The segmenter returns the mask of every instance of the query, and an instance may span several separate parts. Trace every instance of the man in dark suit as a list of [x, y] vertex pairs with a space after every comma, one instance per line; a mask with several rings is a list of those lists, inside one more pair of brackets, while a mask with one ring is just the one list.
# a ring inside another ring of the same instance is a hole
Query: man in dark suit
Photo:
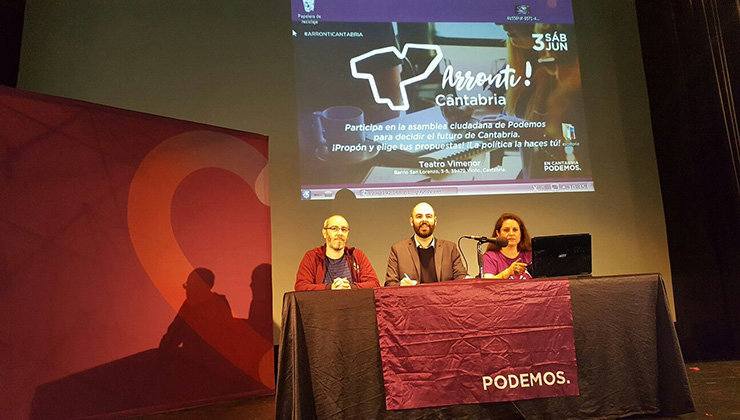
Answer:
[[387, 267], [385, 286], [404, 286], [415, 285], [419, 283], [428, 283], [465, 278], [467, 273], [463, 265], [459, 251], [453, 242], [433, 237], [433, 233], [437, 222], [433, 207], [424, 201], [414, 207], [410, 220], [410, 224], [414, 230], [414, 234], [411, 238], [403, 240], [392, 245]]

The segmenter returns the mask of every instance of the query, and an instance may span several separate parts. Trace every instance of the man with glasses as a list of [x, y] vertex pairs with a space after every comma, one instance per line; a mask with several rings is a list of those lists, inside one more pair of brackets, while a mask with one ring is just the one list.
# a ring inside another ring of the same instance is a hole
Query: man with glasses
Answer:
[[320, 247], [307, 251], [300, 264], [297, 274], [295, 286], [295, 291], [310, 290], [338, 290], [356, 288], [371, 288], [379, 286], [378, 278], [365, 254], [359, 249], [346, 246], [349, 230], [348, 222], [341, 215], [335, 215], [325, 219], [322, 231], [326, 243]]
[[437, 221], [433, 207], [424, 201], [414, 206], [410, 219], [410, 224], [414, 231], [414, 235], [410, 238], [398, 242], [392, 246], [387, 266], [385, 286], [409, 286], [421, 283], [430, 283], [465, 278], [467, 273], [461, 259], [460, 253], [454, 243], [433, 236]]

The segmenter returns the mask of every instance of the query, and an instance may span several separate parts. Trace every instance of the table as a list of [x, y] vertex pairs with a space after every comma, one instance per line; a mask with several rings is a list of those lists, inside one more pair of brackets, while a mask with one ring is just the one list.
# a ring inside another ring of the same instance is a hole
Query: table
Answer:
[[[393, 411], [386, 410], [379, 348], [378, 343], [373, 290], [288, 292], [284, 296], [276, 396], [276, 419], [342, 418], [515, 418], [618, 417], [641, 414], [677, 415], [694, 411], [684, 364], [675, 330], [669, 314], [664, 284], [660, 274], [569, 278], [580, 392], [581, 396]], [[444, 287], [455, 287], [457, 282], [448, 282]]]

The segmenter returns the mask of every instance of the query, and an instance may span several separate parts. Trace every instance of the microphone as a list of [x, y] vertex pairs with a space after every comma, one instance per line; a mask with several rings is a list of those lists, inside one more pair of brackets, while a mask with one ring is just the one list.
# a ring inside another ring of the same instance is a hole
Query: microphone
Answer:
[[470, 235], [463, 235], [464, 238], [476, 240], [483, 243], [493, 243], [502, 248], [508, 246], [508, 240], [504, 237], [488, 238], [484, 236]]

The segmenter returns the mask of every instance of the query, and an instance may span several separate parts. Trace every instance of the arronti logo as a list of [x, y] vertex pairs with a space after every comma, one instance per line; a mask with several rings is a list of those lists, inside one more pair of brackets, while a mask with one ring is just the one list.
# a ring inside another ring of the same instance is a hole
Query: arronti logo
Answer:
[[[364, 79], [369, 82], [375, 102], [379, 104], [386, 104], [391, 110], [398, 111], [407, 111], [409, 108], [409, 102], [406, 87], [408, 85], [428, 78], [434, 71], [443, 57], [440, 46], [434, 45], [407, 43], [400, 52], [395, 46], [384, 47], [372, 50], [354, 58], [350, 59], [350, 65], [352, 76], [358, 79]], [[402, 103], [396, 106], [391, 99], [381, 97], [375, 78], [372, 74], [359, 71], [357, 65], [364, 60], [377, 55], [388, 53], [392, 53], [400, 60], [405, 59], [410, 49], [419, 49], [428, 50], [435, 54], [431, 61], [422, 73], [410, 78], [404, 80], [400, 82], [399, 87]]]

